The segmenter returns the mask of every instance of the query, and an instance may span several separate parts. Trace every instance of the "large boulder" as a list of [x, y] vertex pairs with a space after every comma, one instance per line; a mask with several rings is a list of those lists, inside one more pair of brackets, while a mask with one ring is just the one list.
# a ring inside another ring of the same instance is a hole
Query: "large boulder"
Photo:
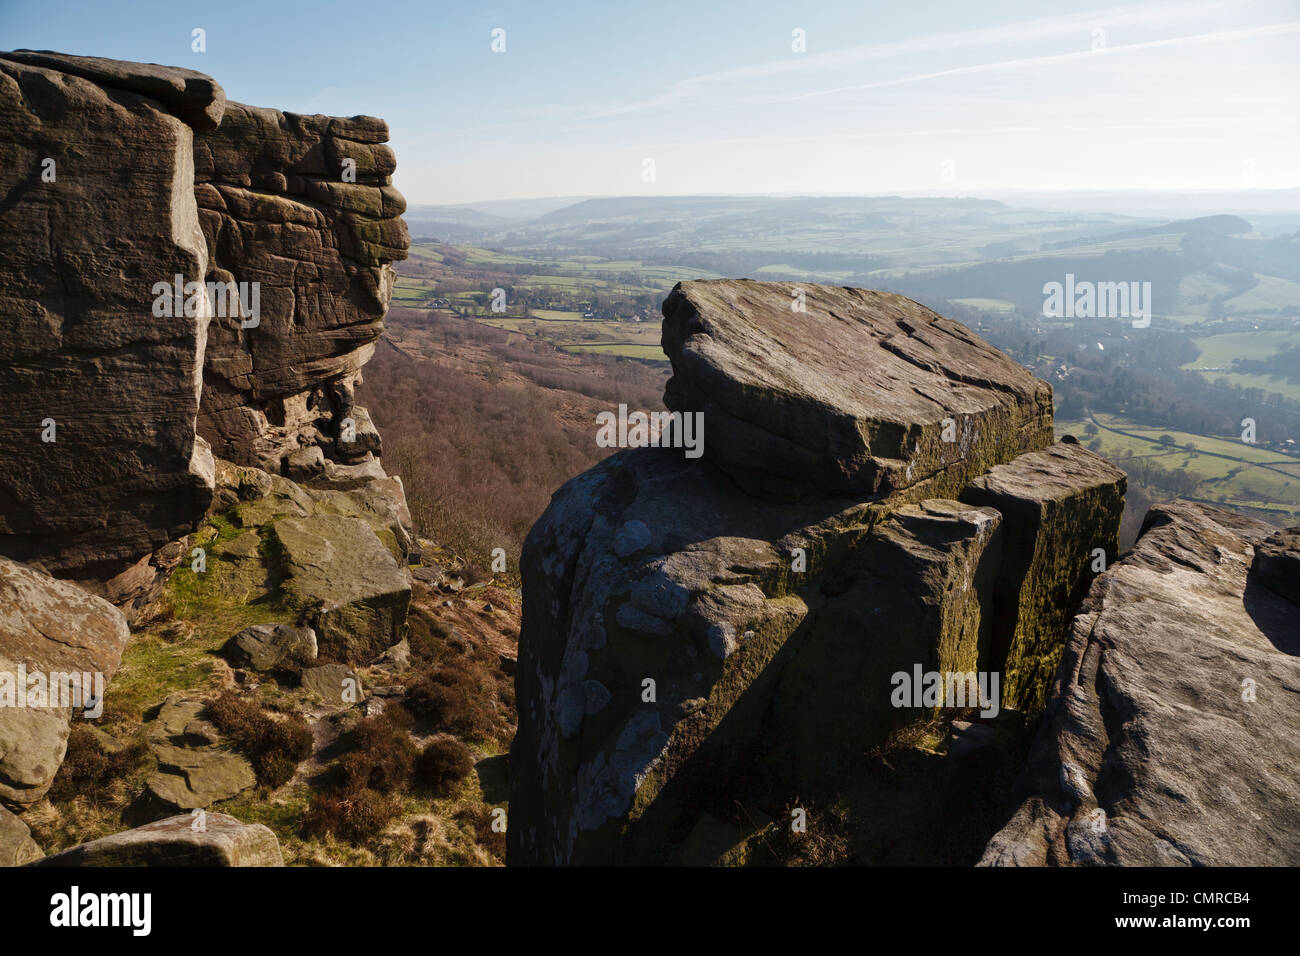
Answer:
[[664, 402], [674, 412], [701, 412], [707, 427], [703, 455], [748, 489], [784, 495], [821, 491], [859, 495], [888, 493], [928, 481], [923, 497], [955, 495], [968, 480], [996, 464], [1052, 443], [1052, 388], [964, 327], [903, 296], [862, 289], [744, 280], [679, 282], [665, 301], [662, 346], [674, 365]]
[[994, 636], [990, 668], [1002, 673], [1002, 706], [1035, 715], [1044, 707], [1051, 679], [1060, 660], [1070, 619], [1095, 575], [1118, 556], [1118, 534], [1127, 482], [1125, 473], [1105, 459], [1075, 443], [1061, 443], [1041, 451], [1025, 454], [974, 479], [961, 493], [961, 501], [994, 508], [1004, 517], [1005, 555], [994, 593]]
[[1010, 821], [988, 844], [982, 865], [1300, 865], [1300, 743], [1294, 731], [1300, 720], [1300, 613], [1294, 604], [1260, 582], [1251, 569], [1257, 550], [1275, 530], [1261, 522], [1203, 505], [1178, 503], [1152, 508], [1134, 549], [1097, 579], [1073, 625], [1040, 732], [1019, 786], [1022, 799]]
[[316, 635], [311, 628], [280, 624], [260, 624], [247, 627], [230, 639], [225, 649], [226, 656], [236, 666], [247, 667], [260, 672], [284, 671], [296, 674], [316, 660], [318, 651]]
[[20, 805], [33, 803], [46, 793], [64, 756], [74, 703], [92, 710], [103, 704], [102, 697], [96, 700], [116, 672], [129, 636], [128, 624], [115, 607], [72, 584], [51, 577], [19, 563], [0, 557], [0, 800]]
[[[736, 758], [756, 735], [778, 668], [773, 667], [809, 610], [796, 588], [823, 570], [828, 554], [840, 554], [867, 533], [876, 516], [871, 505], [829, 498], [777, 508], [739, 493], [724, 475], [664, 448], [623, 451], [561, 487], [525, 541], [521, 559], [524, 608], [516, 676], [519, 724], [512, 750], [510, 853], [515, 863], [626, 862], [640, 858], [623, 846], [622, 829], [650, 812], [646, 832], [671, 826], [682, 803], [678, 788], [662, 793], [687, 763], [700, 770], [708, 761], [691, 757], [711, 738], [710, 752]], [[808, 570], [791, 571], [800, 550]]]
[[339, 515], [317, 514], [309, 517], [280, 519], [271, 529], [284, 577], [282, 584], [287, 602], [300, 612], [305, 622], [316, 631], [320, 651], [349, 660], [368, 661], [402, 639], [411, 592], [411, 577], [363, 519]]
[[226, 814], [206, 812], [201, 814], [185, 814], [169, 817], [131, 830], [101, 838], [44, 858], [35, 865], [51, 867], [137, 867], [148, 866], [193, 867], [197, 866], [228, 867], [284, 866], [276, 834], [263, 824], [246, 824]]
[[193, 528], [213, 493], [213, 460], [208, 444], [195, 434], [210, 309], [205, 296], [176, 300], [173, 283], [203, 282], [208, 270], [208, 253], [193, 192], [193, 130], [186, 119], [209, 125], [220, 117], [224, 99], [219, 86], [198, 74], [146, 65], [42, 53], [0, 54], [0, 171], [5, 199], [0, 205], [0, 235], [5, 236], [5, 254], [0, 259], [0, 392], [6, 396], [6, 413], [0, 421], [0, 553], [19, 560], [37, 561], [59, 576], [110, 577]]

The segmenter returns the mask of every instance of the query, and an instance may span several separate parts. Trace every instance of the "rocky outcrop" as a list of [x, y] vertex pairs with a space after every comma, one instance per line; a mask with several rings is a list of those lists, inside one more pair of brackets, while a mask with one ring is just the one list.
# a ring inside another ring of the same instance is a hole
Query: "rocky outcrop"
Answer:
[[929, 497], [955, 494], [968, 479], [1023, 452], [1045, 447], [1053, 441], [1051, 388], [960, 325], [903, 296], [869, 290], [743, 280], [680, 282], [664, 302], [663, 348], [672, 361], [674, 374], [665, 392], [665, 405], [677, 412], [702, 412], [708, 427], [704, 456], [748, 490], [786, 495], [819, 491], [866, 496], [921, 485]]
[[364, 409], [354, 405], [353, 390], [381, 332], [395, 277], [390, 262], [405, 258], [409, 237], [400, 216], [406, 203], [390, 182], [395, 165], [385, 122], [372, 117], [330, 118], [229, 104], [220, 125], [196, 139], [195, 186], [203, 229], [211, 253], [210, 276], [216, 281], [259, 284], [260, 315], [217, 316], [210, 331], [200, 429], [219, 457], [283, 474], [306, 449], [320, 448], [316, 465], [289, 477], [308, 478], [324, 470], [326, 460], [355, 466], [380, 454], [379, 437]]
[[1005, 555], [994, 593], [994, 611], [999, 642], [991, 651], [989, 667], [1003, 674], [1002, 705], [1035, 714], [1041, 711], [1062, 651], [1061, 637], [1093, 578], [1118, 555], [1118, 533], [1127, 481], [1123, 471], [1078, 444], [1062, 443], [1045, 450], [1024, 455], [973, 480], [961, 494], [961, 501], [994, 508], [1004, 517]]
[[[707, 430], [703, 459], [664, 447], [621, 452], [562, 487], [528, 537], [523, 551], [524, 615], [516, 680], [520, 719], [512, 754], [510, 854], [516, 864], [624, 863], [677, 861], [703, 813], [734, 805], [756, 777], [789, 796], [831, 791], [848, 754], [860, 754], [945, 703], [900, 691], [898, 678], [937, 672], [984, 672], [984, 691], [963, 682], [963, 704], [991, 715], [999, 708], [989, 677], [994, 647], [1026, 646], [1044, 654], [1064, 640], [1064, 621], [1036, 611], [998, 621], [999, 582], [1017, 581], [1030, 572], [1005, 556], [1007, 524], [1034, 555], [1039, 534], [1065, 546], [1059, 555], [1038, 557], [1041, 577], [1089, 575], [1090, 548], [1117, 534], [1123, 475], [1103, 472], [1096, 457], [1055, 447], [1034, 457], [1051, 434], [1050, 389], [967, 331], [898, 296], [805, 286], [807, 312], [791, 314], [792, 288], [780, 283], [681, 283], [665, 304], [665, 347], [675, 364], [665, 403], [684, 414], [703, 409]], [[1003, 463], [1015, 470], [988, 483], [999, 492], [991, 504], [951, 501], [978, 476]], [[1043, 470], [1037, 520], [1015, 495], [1016, 479]]]
[[1300, 862], [1300, 744], [1294, 735], [1300, 716], [1300, 607], [1268, 584], [1273, 559], [1287, 539], [1263, 523], [1206, 506], [1180, 503], [1153, 507], [1134, 549], [1095, 581], [1073, 625], [1038, 738], [1019, 785], [1023, 802], [985, 850], [983, 865], [1295, 865]]
[[129, 636], [126, 621], [115, 607], [70, 583], [60, 581], [24, 565], [0, 557], [0, 800], [19, 807], [37, 801], [49, 789], [66, 750], [70, 721], [77, 706], [93, 711], [103, 706], [103, 694], [116, 671]]
[[270, 829], [260, 824], [246, 824], [226, 814], [205, 812], [202, 816], [187, 813], [157, 821], [137, 828], [89, 842], [40, 860], [37, 865], [52, 867], [186, 866], [239, 867], [284, 865], [278, 841]]
[[208, 444], [195, 433], [210, 310], [204, 296], [187, 301], [173, 294], [174, 283], [203, 282], [209, 256], [193, 195], [193, 119], [208, 126], [220, 119], [225, 99], [215, 82], [190, 71], [69, 56], [20, 52], [0, 55], [0, 166], [5, 182], [0, 210], [4, 255], [0, 257], [0, 312], [6, 325], [0, 339], [0, 387], [8, 406], [0, 426], [0, 552], [17, 560], [38, 561], [58, 576], [110, 577], [191, 529], [211, 498], [213, 461]]
[[346, 488], [386, 478], [378, 463], [379, 435], [352, 393], [381, 329], [394, 278], [390, 263], [407, 253], [402, 198], [390, 184], [395, 163], [381, 119], [305, 116], [229, 103], [216, 81], [189, 70], [43, 52], [0, 53], [0, 156], [7, 179], [0, 215], [7, 253], [0, 260], [0, 310], [9, 322], [0, 349], [0, 385], [10, 405], [0, 429], [0, 553], [88, 583], [98, 593], [133, 610], [153, 599], [178, 556], [158, 553], [196, 526], [214, 493], [212, 442], [224, 458], [286, 472]]

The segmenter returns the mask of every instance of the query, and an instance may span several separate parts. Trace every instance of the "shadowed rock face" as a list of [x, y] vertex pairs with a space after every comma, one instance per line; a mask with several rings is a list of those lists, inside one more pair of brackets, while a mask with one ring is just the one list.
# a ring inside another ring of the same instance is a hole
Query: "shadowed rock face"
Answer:
[[[790, 288], [783, 283], [681, 283], [665, 305], [664, 340], [676, 373], [665, 400], [674, 410], [704, 412], [705, 457], [689, 460], [679, 448], [645, 448], [617, 454], [563, 486], [525, 541], [521, 562], [524, 608], [516, 681], [520, 725], [511, 752], [510, 860], [522, 864], [679, 862], [705, 814], [745, 802], [755, 779], [792, 797], [834, 797], [840, 770], [897, 728], [934, 709], [892, 701], [896, 673], [989, 671], [995, 647], [1029, 646], [1043, 654], [1059, 653], [1068, 616], [1010, 614], [1002, 625], [994, 611], [998, 583], [1027, 577], [1021, 557], [1007, 554], [1005, 528], [1014, 513], [1018, 548], [1039, 556], [1039, 535], [1059, 549], [1030, 563], [1041, 574], [1086, 581], [1094, 543], [1115, 540], [1122, 508], [1123, 476], [1092, 454], [1060, 449], [1022, 454], [1051, 440], [1050, 389], [966, 331], [907, 300], [862, 290], [810, 289], [806, 307], [822, 302], [822, 315], [789, 314]], [[951, 501], [977, 476], [1006, 462], [992, 502]], [[1012, 492], [1022, 480], [1040, 486], [1023, 502]], [[944, 441], [944, 416], [955, 426]]]
[[1035, 714], [1043, 710], [1051, 679], [1061, 659], [1061, 637], [1095, 574], [1118, 556], [1118, 533], [1127, 481], [1125, 473], [1102, 457], [1077, 444], [1061, 443], [1041, 451], [1026, 454], [973, 480], [960, 496], [962, 502], [994, 508], [1005, 517], [1006, 558], [994, 590], [994, 610], [999, 638], [988, 659], [991, 668], [1003, 673], [1003, 706]]
[[[155, 282], [201, 281], [209, 259], [193, 196], [193, 130], [167, 107], [214, 122], [225, 99], [216, 83], [186, 71], [73, 57], [0, 54], [0, 234], [4, 240], [0, 264], [0, 388], [7, 410], [0, 422], [0, 552], [19, 560], [38, 560], [59, 576], [109, 576], [191, 529], [213, 494], [213, 460], [207, 444], [195, 434], [209, 315], [203, 303], [189, 314], [154, 315]], [[149, 97], [149, 91], [169, 97], [167, 105]]]
[[1300, 746], [1295, 733], [1300, 717], [1300, 607], [1269, 587], [1252, 567], [1275, 529], [1261, 522], [1202, 505], [1177, 503], [1153, 507], [1135, 548], [1095, 582], [1073, 626], [1039, 735], [1019, 785], [1023, 801], [1008, 824], [989, 842], [981, 865], [1295, 865], [1300, 862]]
[[[9, 409], [0, 424], [0, 555], [40, 563], [57, 576], [81, 579], [118, 604], [141, 603], [180, 556], [158, 552], [193, 529], [214, 494], [212, 440], [223, 457], [305, 480], [319, 476], [347, 487], [382, 477], [379, 436], [364, 409], [353, 405], [353, 388], [381, 330], [393, 283], [391, 261], [405, 257], [404, 199], [390, 185], [395, 163], [383, 120], [298, 115], [228, 103], [220, 86], [204, 75], [183, 69], [45, 52], [0, 53], [0, 228], [5, 254], [0, 257], [0, 385]], [[211, 286], [246, 282], [244, 302]], [[170, 289], [180, 276], [182, 295], [157, 295], [156, 283]], [[209, 295], [192, 294], [186, 283], [208, 283]]]
[[902, 296], [862, 289], [739, 280], [679, 282], [665, 302], [662, 344], [675, 373], [666, 388], [665, 403], [672, 411], [703, 411], [706, 423], [705, 456], [744, 487], [760, 493], [791, 495], [821, 492], [864, 495], [892, 492], [947, 474], [951, 489], [934, 488], [931, 493], [955, 493], [969, 478], [998, 463], [1053, 442], [1051, 388], [965, 328]]
[[[406, 202], [390, 183], [395, 163], [384, 121], [371, 117], [340, 118], [305, 116], [231, 103], [220, 126], [196, 138], [195, 186], [203, 229], [211, 252], [211, 279], [259, 284], [260, 313], [256, 327], [238, 315], [216, 316], [210, 334], [200, 430], [211, 441], [218, 457], [282, 473], [288, 466], [283, 460], [303, 446], [321, 446], [325, 458], [353, 464], [379, 454], [378, 436], [363, 409], [353, 407], [352, 392], [381, 332], [395, 277], [390, 262], [405, 258], [410, 239], [401, 217]], [[342, 421], [351, 417], [354, 423], [350, 440], [339, 441]]]

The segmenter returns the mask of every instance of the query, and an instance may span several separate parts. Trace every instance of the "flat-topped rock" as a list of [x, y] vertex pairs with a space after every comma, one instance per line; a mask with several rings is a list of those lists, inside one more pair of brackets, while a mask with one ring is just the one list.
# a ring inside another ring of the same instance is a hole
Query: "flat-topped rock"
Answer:
[[269, 828], [261, 824], [246, 824], [226, 814], [205, 811], [202, 815], [182, 814], [86, 843], [40, 860], [36, 865], [52, 867], [180, 866], [248, 867], [284, 865], [277, 838]]
[[1075, 620], [1039, 733], [1018, 787], [1022, 801], [1012, 818], [987, 846], [981, 865], [1221, 865], [1300, 865], [1300, 742], [1294, 732], [1300, 721], [1300, 620], [1295, 605], [1261, 584], [1250, 570], [1255, 550], [1275, 529], [1258, 521], [1202, 505], [1179, 503], [1152, 507], [1136, 547], [1097, 579]]
[[680, 282], [665, 301], [662, 344], [674, 367], [664, 401], [674, 411], [705, 413], [704, 456], [748, 489], [785, 496], [817, 491], [857, 495], [887, 494], [938, 477], [946, 479], [925, 489], [928, 496], [955, 494], [968, 480], [992, 466], [1053, 442], [1051, 387], [962, 326], [903, 296], [854, 288], [744, 280], [709, 280]]
[[220, 123], [225, 109], [226, 97], [221, 86], [205, 74], [183, 68], [45, 51], [19, 50], [0, 54], [0, 58], [47, 68], [91, 81], [101, 86], [135, 92], [156, 100], [168, 110], [196, 130], [211, 129]]

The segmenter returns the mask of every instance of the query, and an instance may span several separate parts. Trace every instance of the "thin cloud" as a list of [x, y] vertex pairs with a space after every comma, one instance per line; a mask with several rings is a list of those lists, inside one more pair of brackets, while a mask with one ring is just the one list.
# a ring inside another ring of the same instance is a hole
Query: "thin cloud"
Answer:
[[966, 66], [919, 74], [845, 86], [776, 98], [773, 102], [787, 102], [880, 88], [897, 86], [955, 76], [1056, 65], [1061, 63], [1153, 49], [1203, 43], [1216, 43], [1283, 35], [1300, 31], [1300, 21], [1289, 21], [1282, 23], [1230, 31], [1185, 36], [1079, 51]]

